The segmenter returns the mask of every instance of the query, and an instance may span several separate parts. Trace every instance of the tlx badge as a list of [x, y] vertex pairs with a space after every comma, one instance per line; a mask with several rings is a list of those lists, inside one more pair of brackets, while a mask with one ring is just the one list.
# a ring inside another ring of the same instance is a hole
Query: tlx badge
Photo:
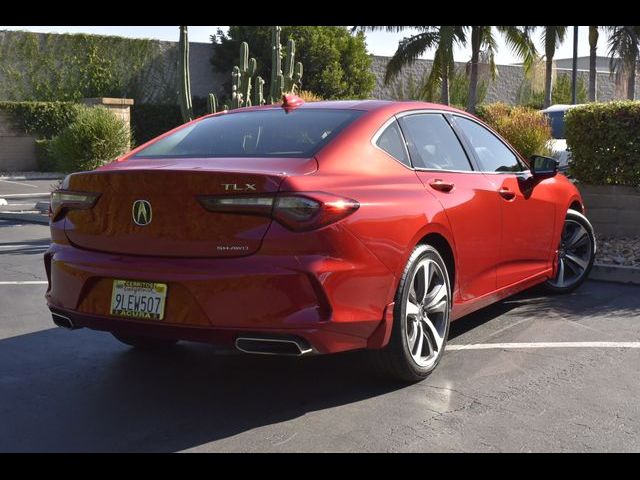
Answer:
[[227, 184], [221, 184], [221, 186], [223, 186], [225, 191], [256, 191], [256, 185], [254, 184]]

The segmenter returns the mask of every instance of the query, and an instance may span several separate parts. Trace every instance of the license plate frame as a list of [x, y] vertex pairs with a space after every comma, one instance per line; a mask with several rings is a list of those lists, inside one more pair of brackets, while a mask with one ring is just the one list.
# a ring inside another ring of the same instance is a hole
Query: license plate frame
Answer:
[[146, 281], [115, 279], [113, 281], [109, 313], [113, 316], [135, 319], [160, 321], [164, 320], [168, 287], [166, 283]]

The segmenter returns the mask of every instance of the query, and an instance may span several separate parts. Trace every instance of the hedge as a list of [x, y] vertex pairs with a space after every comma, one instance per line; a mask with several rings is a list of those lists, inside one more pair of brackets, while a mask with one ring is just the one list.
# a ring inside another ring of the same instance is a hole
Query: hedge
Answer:
[[71, 123], [76, 119], [81, 106], [72, 102], [0, 102], [0, 111], [8, 113], [15, 126], [26, 133], [35, 135], [39, 137], [50, 138], [58, 134]]
[[502, 103], [479, 105], [476, 110], [476, 115], [492, 127], [501, 135], [519, 152], [527, 159], [533, 154], [546, 155], [551, 154], [548, 143], [551, 138], [551, 128], [548, 121], [541, 112], [527, 107], [519, 106], [512, 106]]
[[571, 152], [570, 172], [578, 180], [585, 183], [599, 185], [619, 185], [640, 186], [640, 101], [618, 101], [607, 103], [595, 103], [569, 110], [565, 115], [567, 145]]

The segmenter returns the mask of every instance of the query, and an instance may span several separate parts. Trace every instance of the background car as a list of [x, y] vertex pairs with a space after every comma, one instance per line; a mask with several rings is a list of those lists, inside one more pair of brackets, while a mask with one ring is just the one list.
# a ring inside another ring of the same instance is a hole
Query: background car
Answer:
[[570, 152], [567, 148], [567, 144], [565, 134], [565, 122], [564, 118], [567, 111], [571, 109], [582, 105], [573, 105], [557, 104], [542, 110], [542, 113], [549, 118], [552, 131], [552, 140], [548, 143], [552, 151], [552, 157], [559, 161], [558, 170], [564, 173], [568, 171], [571, 156]]
[[307, 356], [367, 348], [377, 366], [396, 378], [413, 381], [426, 377], [442, 359], [451, 321], [538, 283], [560, 294], [577, 288], [587, 276], [595, 253], [594, 235], [578, 191], [563, 175], [556, 175], [556, 160], [536, 156], [528, 163], [496, 133], [472, 115], [449, 107], [421, 102], [355, 101], [304, 103], [295, 97], [277, 105], [234, 110], [197, 119], [139, 147], [117, 161], [90, 172], [71, 174], [51, 197], [51, 246], [44, 259], [50, 285], [45, 296], [56, 324], [70, 328], [87, 327], [111, 332], [121, 341], [139, 347], [161, 347], [183, 339], [232, 345], [242, 352]]

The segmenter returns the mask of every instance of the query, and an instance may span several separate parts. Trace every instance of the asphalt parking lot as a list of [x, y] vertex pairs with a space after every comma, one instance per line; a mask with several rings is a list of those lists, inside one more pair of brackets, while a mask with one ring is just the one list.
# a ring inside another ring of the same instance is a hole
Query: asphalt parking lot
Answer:
[[42, 296], [46, 288], [41, 256], [49, 242], [47, 226], [0, 220], [0, 451], [317, 451], [640, 451], [640, 347], [640, 287], [590, 281], [572, 295], [548, 297], [536, 288], [453, 323], [448, 350], [436, 371], [424, 382], [408, 386], [389, 383], [365, 370], [358, 352], [328, 357], [294, 359], [221, 354], [210, 346], [184, 343], [165, 353], [133, 351], [106, 334], [88, 330], [68, 331], [53, 326]]

